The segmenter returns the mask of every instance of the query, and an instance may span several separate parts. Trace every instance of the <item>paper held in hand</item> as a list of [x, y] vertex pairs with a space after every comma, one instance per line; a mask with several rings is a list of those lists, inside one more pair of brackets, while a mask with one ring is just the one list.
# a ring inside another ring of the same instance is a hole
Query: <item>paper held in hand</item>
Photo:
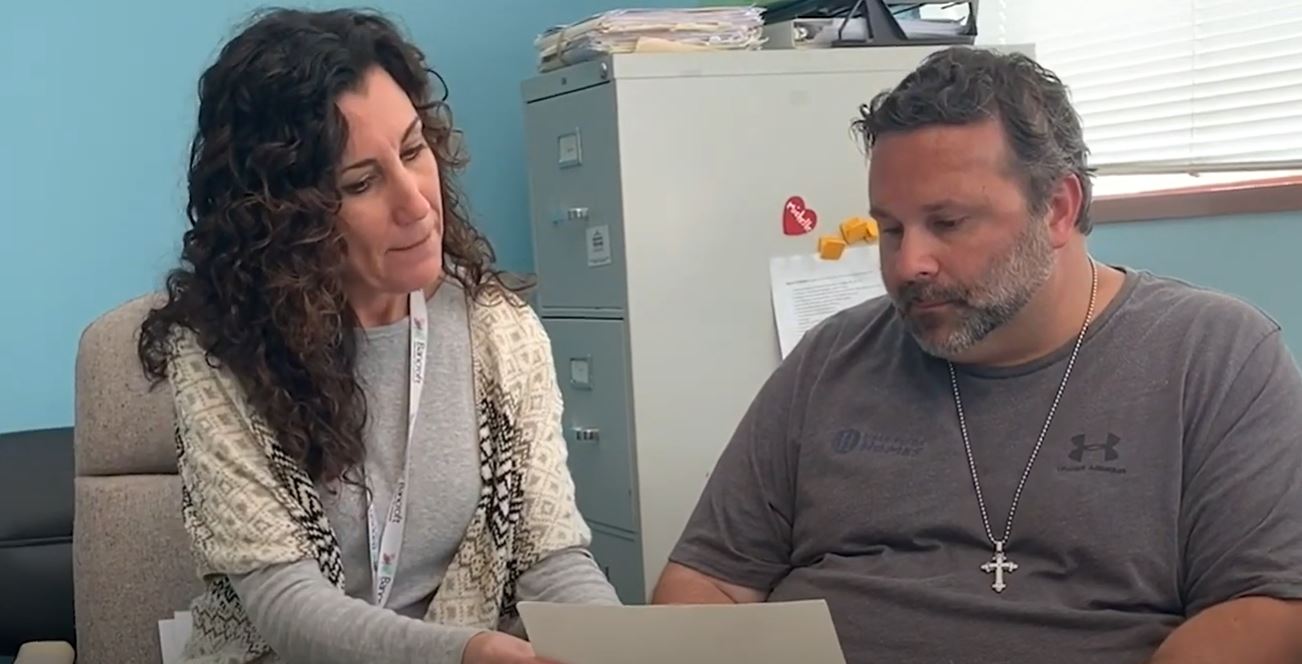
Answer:
[[518, 607], [537, 656], [566, 664], [666, 664], [826, 664], [846, 664], [825, 600], [737, 605], [649, 606], [608, 607], [522, 602]]

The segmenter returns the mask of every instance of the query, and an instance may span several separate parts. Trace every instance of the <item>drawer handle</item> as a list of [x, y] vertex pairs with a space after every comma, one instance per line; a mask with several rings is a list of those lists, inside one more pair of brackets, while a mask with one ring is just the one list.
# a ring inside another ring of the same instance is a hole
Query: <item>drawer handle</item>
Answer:
[[587, 442], [594, 443], [600, 441], [600, 430], [597, 428], [581, 427], [573, 427], [572, 431], [577, 442]]
[[562, 214], [554, 218], [554, 223], [558, 225], [563, 222], [567, 221], [574, 222], [586, 222], [590, 216], [589, 208], [585, 207], [574, 207], [566, 209]]

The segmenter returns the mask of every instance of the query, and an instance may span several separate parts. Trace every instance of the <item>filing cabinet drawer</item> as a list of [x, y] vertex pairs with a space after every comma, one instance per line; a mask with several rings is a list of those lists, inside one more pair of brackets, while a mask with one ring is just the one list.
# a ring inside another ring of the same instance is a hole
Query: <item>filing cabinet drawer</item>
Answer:
[[644, 604], [647, 600], [643, 569], [643, 564], [640, 547], [635, 537], [603, 528], [598, 524], [592, 524], [593, 541], [591, 551], [598, 565], [614, 587], [621, 601], [625, 604]]
[[539, 301], [543, 310], [562, 308], [623, 311], [625, 306], [625, 276], [616, 121], [613, 86], [608, 84], [528, 103], [525, 110], [531, 218], [535, 265], [539, 281]]
[[634, 512], [630, 414], [625, 322], [621, 320], [543, 318], [544, 325], [551, 339], [558, 380], [565, 403], [563, 426], [569, 454], [569, 466], [576, 485], [578, 507], [586, 519], [631, 531], [637, 530]]

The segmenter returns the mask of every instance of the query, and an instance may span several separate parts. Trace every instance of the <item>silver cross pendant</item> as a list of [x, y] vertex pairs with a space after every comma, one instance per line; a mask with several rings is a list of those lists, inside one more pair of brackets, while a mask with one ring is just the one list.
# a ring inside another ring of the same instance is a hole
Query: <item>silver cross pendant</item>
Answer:
[[1007, 558], [1003, 551], [1004, 541], [994, 541], [995, 551], [991, 560], [981, 566], [982, 571], [988, 574], [993, 573], [995, 578], [991, 588], [997, 593], [1003, 592], [1007, 586], [1004, 579], [1005, 573], [1012, 573], [1018, 569], [1018, 565]]

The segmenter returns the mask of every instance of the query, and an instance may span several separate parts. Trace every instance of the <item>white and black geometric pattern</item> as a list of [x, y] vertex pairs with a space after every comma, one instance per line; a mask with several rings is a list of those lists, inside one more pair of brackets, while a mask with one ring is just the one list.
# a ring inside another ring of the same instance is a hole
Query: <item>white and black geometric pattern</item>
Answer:
[[[182, 480], [183, 517], [207, 591], [192, 604], [194, 628], [185, 661], [208, 664], [276, 663], [280, 661], [252, 627], [226, 575], [308, 558], [316, 560], [324, 575], [342, 590], [344, 583], [338, 540], [322, 509], [320, 497], [304, 469], [282, 451], [266, 422], [250, 409], [233, 376], [211, 365], [191, 334], [180, 331], [174, 339], [168, 375], [176, 396], [178, 461]], [[511, 294], [471, 301], [471, 332], [480, 439], [482, 488], [473, 519], [425, 618], [430, 622], [492, 629], [514, 616], [515, 586], [520, 574], [554, 551], [590, 544], [590, 532], [577, 511], [561, 426], [562, 406], [546, 334], [534, 313]]]
[[258, 419], [253, 426], [259, 438], [266, 443], [268, 459], [273, 473], [280, 482], [289, 489], [294, 500], [289, 507], [291, 515], [304, 530], [307, 541], [311, 544], [315, 558], [325, 578], [342, 590], [345, 586], [345, 581], [339, 544], [336, 536], [329, 524], [316, 487], [306, 470], [292, 459], [275, 440], [274, 434]]

